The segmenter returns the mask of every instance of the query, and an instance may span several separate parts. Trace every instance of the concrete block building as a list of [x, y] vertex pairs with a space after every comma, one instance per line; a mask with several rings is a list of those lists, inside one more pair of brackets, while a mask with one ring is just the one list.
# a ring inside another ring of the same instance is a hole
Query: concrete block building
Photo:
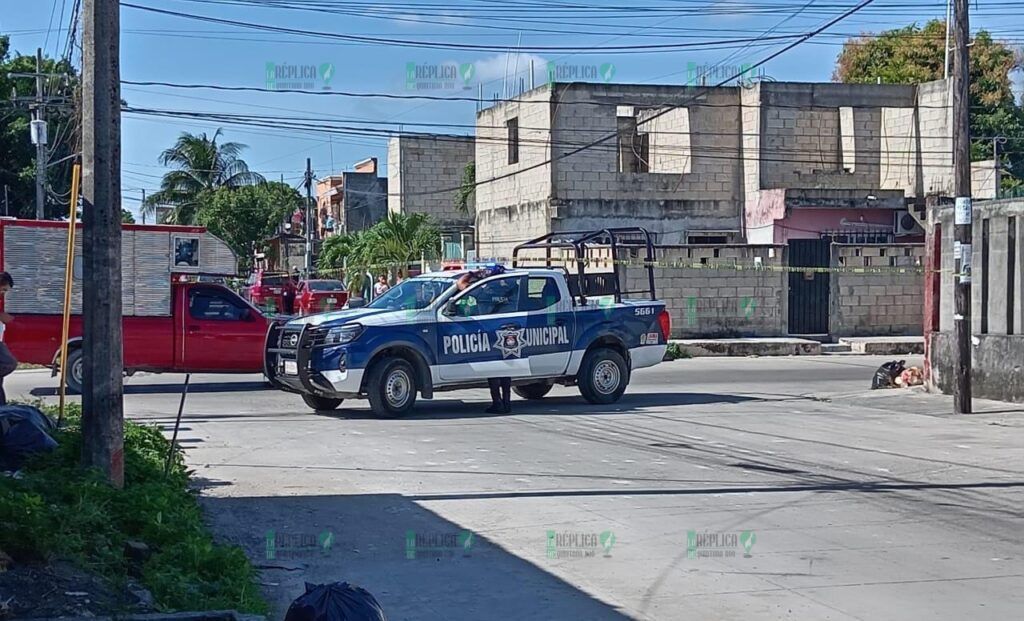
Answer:
[[395, 213], [420, 213], [428, 215], [441, 228], [444, 259], [462, 259], [474, 249], [474, 205], [471, 200], [465, 213], [456, 208], [456, 193], [462, 182], [465, 169], [474, 159], [474, 137], [468, 136], [429, 134], [409, 134], [390, 138], [388, 146], [388, 182], [391, 193], [388, 209]]
[[369, 158], [355, 164], [353, 171], [346, 171], [336, 175], [331, 175], [318, 181], [316, 186], [318, 221], [318, 230], [320, 238], [335, 234], [344, 234], [357, 232], [370, 228], [385, 217], [388, 209], [388, 179], [378, 177], [377, 158]]
[[578, 83], [545, 85], [477, 113], [476, 167], [478, 181], [495, 179], [476, 188], [478, 237], [481, 255], [506, 256], [517, 241], [550, 232], [626, 225], [643, 226], [656, 233], [660, 244], [749, 242], [759, 244], [786, 244], [790, 238], [821, 238], [823, 234], [858, 233], [857, 243], [923, 241], [923, 231], [903, 217], [914, 204], [923, 209], [925, 195], [948, 193], [951, 186], [950, 111], [947, 83], [942, 81], [918, 85], [768, 83], [712, 88], [681, 86]]

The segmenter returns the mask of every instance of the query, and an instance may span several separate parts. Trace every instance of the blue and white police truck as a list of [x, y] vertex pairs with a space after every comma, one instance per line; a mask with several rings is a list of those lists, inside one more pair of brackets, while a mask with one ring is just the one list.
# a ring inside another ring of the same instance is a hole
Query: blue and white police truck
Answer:
[[[526, 399], [542, 399], [555, 384], [576, 385], [584, 399], [597, 405], [619, 401], [634, 370], [659, 364], [664, 357], [670, 332], [670, 319], [664, 303], [656, 299], [654, 281], [654, 247], [649, 233], [637, 227], [586, 232], [550, 234], [515, 247], [511, 268], [483, 270], [483, 277], [462, 289], [456, 284], [470, 269], [424, 274], [404, 281], [364, 307], [314, 315], [271, 326], [266, 340], [265, 373], [272, 384], [283, 390], [300, 394], [307, 405], [316, 410], [336, 409], [345, 399], [367, 398], [376, 417], [394, 418], [412, 411], [418, 395], [428, 400], [439, 391], [486, 387], [488, 378], [509, 377], [515, 393]], [[645, 256], [639, 262], [646, 270], [648, 286], [638, 292], [623, 289], [624, 265], [644, 251]], [[594, 269], [593, 250], [603, 251], [605, 271]], [[543, 252], [543, 257], [523, 257], [529, 253]], [[540, 263], [541, 267], [523, 267], [528, 262]], [[568, 262], [575, 270], [555, 266]]]

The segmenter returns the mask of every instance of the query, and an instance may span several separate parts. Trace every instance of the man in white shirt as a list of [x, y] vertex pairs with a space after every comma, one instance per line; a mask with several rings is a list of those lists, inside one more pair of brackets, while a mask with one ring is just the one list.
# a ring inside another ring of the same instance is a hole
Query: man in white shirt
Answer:
[[[7, 325], [13, 321], [13, 317], [4, 311], [0, 311], [0, 405], [7, 405], [6, 393], [3, 388], [3, 381], [6, 376], [16, 370], [18, 363], [3, 340]], [[3, 298], [13, 287], [13, 280], [7, 272], [0, 271], [0, 298]]]

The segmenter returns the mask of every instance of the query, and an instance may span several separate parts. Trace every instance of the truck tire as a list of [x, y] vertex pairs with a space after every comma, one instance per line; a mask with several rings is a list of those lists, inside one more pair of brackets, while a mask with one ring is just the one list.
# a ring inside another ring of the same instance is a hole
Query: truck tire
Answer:
[[68, 364], [66, 378], [66, 389], [69, 394], [81, 394], [83, 387], [83, 376], [84, 372], [83, 353], [81, 347], [76, 347], [68, 352]]
[[370, 405], [374, 415], [380, 418], [395, 418], [403, 416], [412, 410], [416, 401], [418, 389], [415, 370], [410, 363], [401, 358], [391, 357], [382, 360], [373, 366], [366, 385]]
[[552, 389], [554, 385], [544, 382], [538, 382], [523, 385], [515, 386], [512, 389], [517, 395], [524, 399], [531, 400], [539, 400], [546, 396]]
[[319, 411], [335, 410], [340, 406], [344, 399], [336, 398], [329, 398], [312, 395], [304, 394], [303, 393], [302, 398], [305, 404], [314, 410]]
[[581, 394], [587, 402], [600, 405], [615, 403], [620, 399], [625, 390], [629, 380], [629, 369], [623, 357], [614, 350], [606, 348], [599, 348], [589, 352], [583, 362], [576, 380]]

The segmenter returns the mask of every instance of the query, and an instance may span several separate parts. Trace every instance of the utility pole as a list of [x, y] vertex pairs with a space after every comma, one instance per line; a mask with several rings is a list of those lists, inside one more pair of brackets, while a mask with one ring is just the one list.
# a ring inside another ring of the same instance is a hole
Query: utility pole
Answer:
[[82, 466], [99, 470], [112, 485], [122, 488], [124, 481], [123, 421], [123, 368], [121, 242], [120, 135], [119, 5], [118, 0], [83, 0], [82, 128], [83, 152], [83, 335], [84, 371], [83, 375]]
[[311, 166], [311, 159], [307, 157], [307, 163], [305, 175], [306, 201], [304, 228], [306, 248], [305, 249], [305, 277], [308, 278], [312, 275], [313, 259], [313, 246], [312, 195], [313, 172]]
[[142, 188], [141, 192], [140, 215], [143, 225], [147, 224], [146, 223], [145, 207], [146, 199], [146, 190]]
[[969, 33], [968, 0], [954, 0], [954, 51], [952, 71], [952, 131], [955, 214], [954, 218], [955, 300], [954, 321], [956, 348], [954, 375], [954, 412], [964, 414], [972, 412], [972, 324], [971, 309], [972, 215], [969, 116]]
[[36, 219], [41, 220], [45, 218], [46, 175], [47, 151], [47, 130], [45, 114], [44, 84], [42, 70], [42, 49], [37, 47], [35, 85], [36, 91], [35, 108], [32, 137], [37, 149], [36, 162]]
[[46, 187], [46, 172], [48, 156], [48, 137], [46, 117], [46, 107], [65, 102], [63, 97], [48, 97], [45, 93], [45, 78], [64, 78], [64, 75], [43, 73], [43, 54], [41, 48], [37, 48], [36, 61], [36, 71], [32, 73], [24, 73], [12, 72], [7, 75], [12, 78], [33, 78], [35, 94], [31, 97], [20, 98], [14, 96], [13, 101], [27, 103], [32, 113], [32, 119], [30, 123], [30, 138], [32, 143], [36, 148], [36, 178], [35, 182], [36, 198], [36, 219], [44, 219], [45, 215]]

